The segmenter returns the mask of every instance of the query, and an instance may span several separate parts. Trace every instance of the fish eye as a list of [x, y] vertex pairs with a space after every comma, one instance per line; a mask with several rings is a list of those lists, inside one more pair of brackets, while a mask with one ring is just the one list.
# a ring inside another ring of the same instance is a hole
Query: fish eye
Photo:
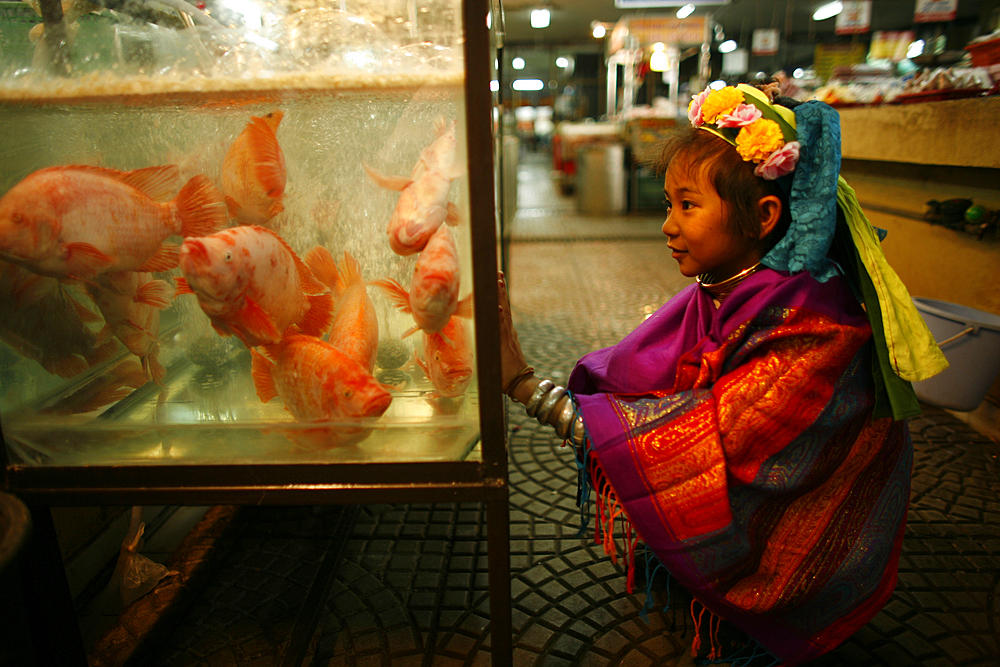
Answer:
[[231, 251], [227, 251], [224, 255], [224, 259], [227, 263], [228, 262], [232, 261], [233, 257], [233, 253]]
[[353, 395], [353, 391], [348, 389], [349, 390], [345, 390], [344, 395], [345, 399], [350, 399]]

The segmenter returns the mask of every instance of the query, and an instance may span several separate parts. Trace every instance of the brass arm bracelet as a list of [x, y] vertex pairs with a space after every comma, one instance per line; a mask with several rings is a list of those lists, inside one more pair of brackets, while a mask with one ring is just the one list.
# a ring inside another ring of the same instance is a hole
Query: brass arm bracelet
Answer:
[[555, 386], [550, 380], [542, 380], [532, 394], [525, 405], [526, 411], [529, 417], [536, 418], [539, 406], [542, 400]]
[[536, 419], [543, 424], [547, 424], [549, 415], [552, 410], [555, 406], [566, 394], [566, 389], [561, 386], [556, 386], [550, 390], [538, 409]]

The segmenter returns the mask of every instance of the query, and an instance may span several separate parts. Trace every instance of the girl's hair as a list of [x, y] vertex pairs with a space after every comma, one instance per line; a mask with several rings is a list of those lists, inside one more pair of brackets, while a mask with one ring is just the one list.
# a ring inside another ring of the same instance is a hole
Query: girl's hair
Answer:
[[758, 215], [758, 203], [764, 197], [771, 195], [777, 196], [782, 203], [781, 217], [775, 229], [767, 238], [769, 248], [783, 237], [791, 221], [787, 194], [777, 181], [764, 179], [754, 175], [754, 165], [742, 159], [731, 144], [715, 134], [686, 125], [673, 133], [663, 143], [659, 156], [653, 159], [650, 166], [662, 176], [674, 160], [684, 160], [689, 169], [698, 171], [709, 179], [722, 200], [727, 204], [729, 213], [727, 223], [733, 233], [752, 239], [760, 235], [760, 221]]

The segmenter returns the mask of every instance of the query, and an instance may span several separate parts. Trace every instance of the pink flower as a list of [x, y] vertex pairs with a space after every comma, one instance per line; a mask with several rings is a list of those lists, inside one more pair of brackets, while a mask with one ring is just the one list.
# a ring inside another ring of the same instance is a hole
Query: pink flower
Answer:
[[701, 108], [704, 101], [712, 90], [710, 88], [706, 88], [703, 92], [693, 97], [688, 109], [688, 117], [693, 126], [697, 127], [702, 124], [702, 119]]
[[763, 162], [757, 165], [754, 171], [755, 175], [768, 180], [773, 180], [789, 173], [795, 169], [799, 156], [800, 142], [788, 142], [784, 147], [775, 151]]
[[755, 106], [750, 104], [740, 103], [731, 114], [725, 115], [720, 117], [717, 122], [718, 127], [725, 127], [729, 128], [736, 127], [742, 127], [751, 124], [762, 117], [762, 112]]

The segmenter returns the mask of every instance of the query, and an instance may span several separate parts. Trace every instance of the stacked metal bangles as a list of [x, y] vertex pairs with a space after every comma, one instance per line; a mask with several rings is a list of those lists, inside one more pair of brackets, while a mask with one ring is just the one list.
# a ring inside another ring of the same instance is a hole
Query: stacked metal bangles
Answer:
[[[548, 424], [551, 412], [561, 399], [567, 395], [567, 391], [564, 387], [556, 385], [549, 380], [542, 380], [535, 389], [525, 406], [528, 415], [543, 424]], [[584, 430], [582, 418], [578, 414], [571, 397], [560, 412], [555, 423], [556, 434], [564, 440], [571, 439], [575, 445], [582, 444], [584, 437]]]

